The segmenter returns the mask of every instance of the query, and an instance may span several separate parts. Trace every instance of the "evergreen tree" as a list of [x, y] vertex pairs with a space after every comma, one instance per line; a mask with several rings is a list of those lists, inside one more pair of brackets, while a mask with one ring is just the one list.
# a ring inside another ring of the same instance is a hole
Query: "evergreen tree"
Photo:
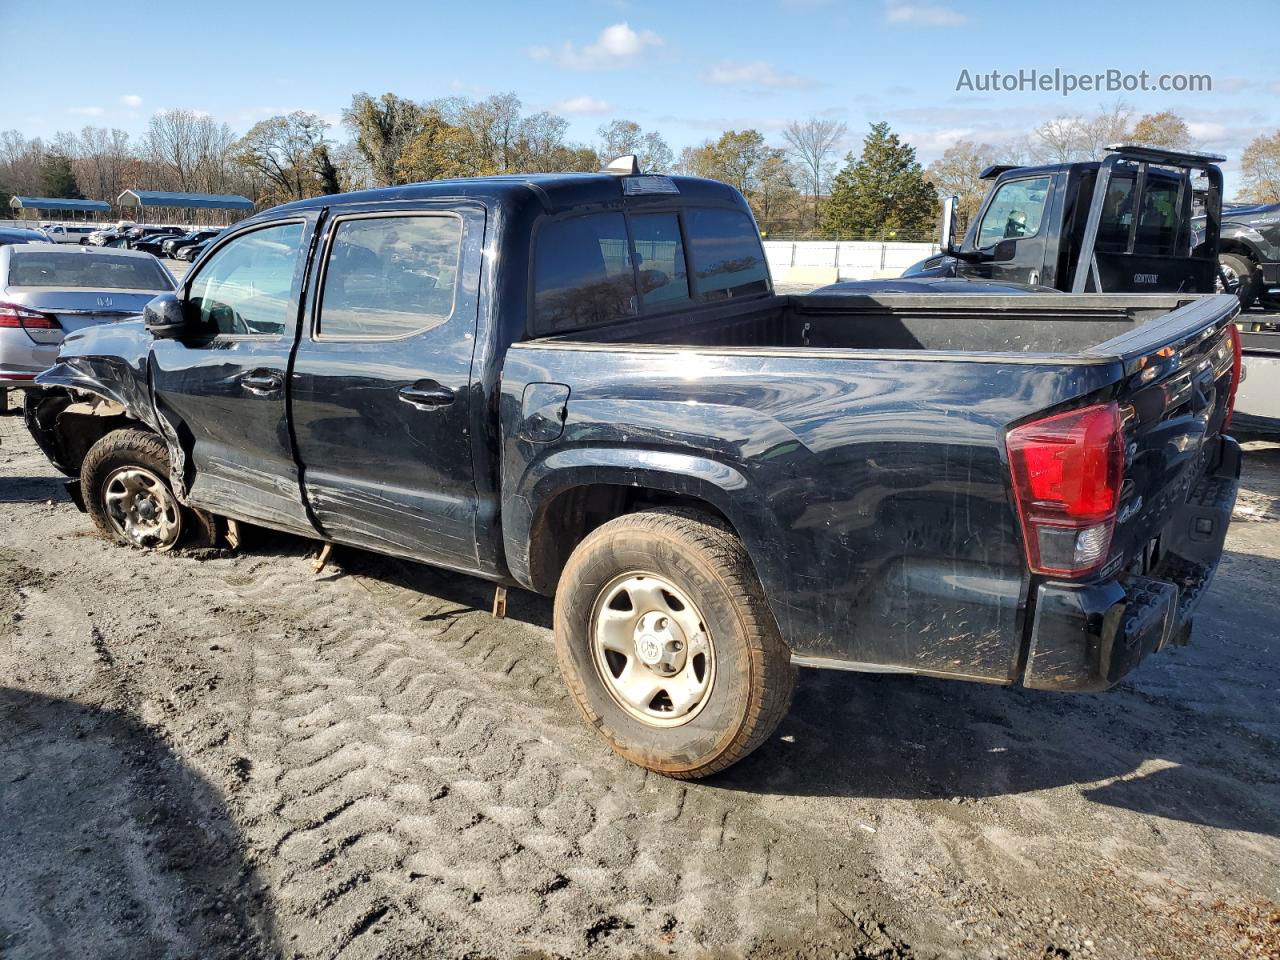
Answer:
[[43, 195], [53, 198], [83, 199], [72, 166], [70, 158], [61, 153], [50, 153], [41, 160], [40, 167], [41, 187]]
[[919, 238], [931, 234], [936, 216], [937, 202], [935, 188], [926, 178], [913, 148], [891, 132], [886, 122], [874, 123], [864, 142], [861, 157], [855, 160], [852, 153], [847, 155], [844, 167], [833, 180], [830, 198], [824, 209], [822, 227], [825, 232], [862, 237], [886, 238], [890, 237]]

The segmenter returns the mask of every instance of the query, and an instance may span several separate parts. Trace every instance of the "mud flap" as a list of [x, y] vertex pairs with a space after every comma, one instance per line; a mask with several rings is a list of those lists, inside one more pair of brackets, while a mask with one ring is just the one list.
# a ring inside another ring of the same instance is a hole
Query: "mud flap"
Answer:
[[74, 504], [81, 513], [87, 513], [87, 509], [84, 501], [80, 478], [70, 479], [64, 482], [64, 487], [68, 495]]

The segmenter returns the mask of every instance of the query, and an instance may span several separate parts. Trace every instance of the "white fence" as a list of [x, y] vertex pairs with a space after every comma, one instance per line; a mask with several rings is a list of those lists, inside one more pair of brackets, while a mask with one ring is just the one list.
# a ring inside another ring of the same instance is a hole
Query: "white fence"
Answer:
[[858, 241], [767, 241], [763, 242], [774, 282], [834, 282], [838, 280], [856, 280], [898, 276], [906, 267], [937, 252], [940, 248], [935, 244], [925, 243]]

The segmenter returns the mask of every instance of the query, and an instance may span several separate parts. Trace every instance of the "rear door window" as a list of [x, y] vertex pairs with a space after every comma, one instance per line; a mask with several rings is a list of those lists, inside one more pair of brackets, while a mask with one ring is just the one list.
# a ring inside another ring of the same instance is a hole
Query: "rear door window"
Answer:
[[448, 322], [454, 307], [463, 223], [455, 215], [363, 217], [338, 221], [330, 248], [315, 333], [325, 339], [392, 339], [420, 333]]
[[544, 222], [538, 230], [534, 255], [534, 328], [541, 333], [551, 333], [593, 326], [636, 314], [638, 308], [635, 275], [630, 254], [625, 218], [621, 213], [609, 212], [570, 217]]
[[691, 208], [685, 211], [686, 228], [692, 257], [696, 295], [699, 300], [709, 300], [768, 292], [768, 272], [758, 234], [749, 216], [738, 210], [710, 208]]

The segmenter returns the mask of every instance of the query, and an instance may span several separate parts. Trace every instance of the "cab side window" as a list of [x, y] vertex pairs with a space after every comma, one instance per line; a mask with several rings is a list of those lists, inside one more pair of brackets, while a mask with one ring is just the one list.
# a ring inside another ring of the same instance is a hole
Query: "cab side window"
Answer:
[[1033, 236], [1038, 233], [1049, 195], [1050, 178], [1044, 177], [1010, 181], [1000, 187], [984, 215], [980, 228], [977, 243], [978, 248], [987, 248], [1007, 239], [1015, 239]]
[[424, 332], [447, 322], [453, 314], [462, 240], [462, 220], [453, 215], [392, 215], [338, 220], [330, 244], [316, 323], [316, 336], [326, 339], [392, 339]]
[[189, 285], [188, 304], [197, 311], [201, 327], [209, 334], [227, 336], [278, 336], [289, 332], [293, 326], [290, 310], [292, 284], [300, 250], [304, 224], [286, 223], [253, 231], [234, 238], [212, 255]]

